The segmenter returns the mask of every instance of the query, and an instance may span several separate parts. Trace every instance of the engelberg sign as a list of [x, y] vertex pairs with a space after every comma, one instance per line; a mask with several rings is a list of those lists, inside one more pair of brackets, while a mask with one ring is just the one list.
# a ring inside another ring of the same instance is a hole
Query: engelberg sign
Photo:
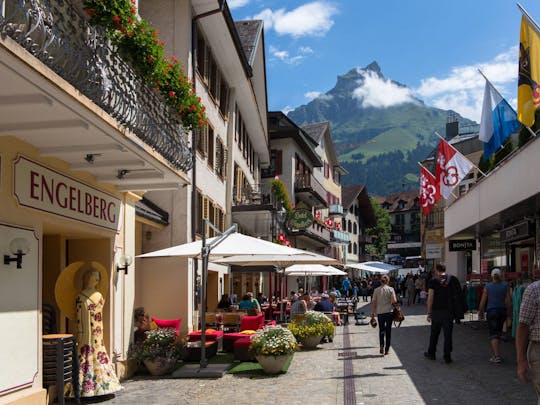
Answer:
[[20, 205], [28, 207], [117, 231], [118, 226], [121, 201], [112, 195], [103, 192], [95, 188], [31, 160], [20, 155], [14, 163], [14, 195]]

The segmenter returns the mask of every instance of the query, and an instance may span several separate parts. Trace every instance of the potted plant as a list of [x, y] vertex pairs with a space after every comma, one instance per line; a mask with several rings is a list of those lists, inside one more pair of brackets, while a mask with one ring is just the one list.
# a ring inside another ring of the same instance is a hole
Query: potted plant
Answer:
[[151, 375], [163, 375], [171, 372], [177, 364], [181, 353], [181, 343], [177, 340], [176, 331], [171, 328], [156, 328], [145, 332], [146, 338], [141, 342], [136, 344], [133, 348], [132, 353], [132, 357], [139, 361], [144, 363]]
[[297, 348], [297, 342], [293, 334], [288, 330], [280, 326], [266, 326], [255, 333], [251, 338], [251, 343], [250, 350], [254, 353], [255, 357], [265, 372], [271, 374], [275, 374], [280, 372], [285, 364], [293, 355]]
[[308, 348], [315, 348], [319, 343], [324, 336], [333, 337], [335, 328], [333, 322], [323, 313], [315, 311], [307, 311], [304, 317], [294, 320], [289, 323], [288, 328], [299, 342], [301, 342], [303, 347]]

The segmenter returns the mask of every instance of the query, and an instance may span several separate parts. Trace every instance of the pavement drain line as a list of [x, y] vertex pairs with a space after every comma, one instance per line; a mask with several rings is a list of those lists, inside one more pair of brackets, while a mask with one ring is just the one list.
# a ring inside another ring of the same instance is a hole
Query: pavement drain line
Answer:
[[[346, 356], [344, 360], [344, 405], [356, 405], [356, 394], [354, 377], [353, 360], [352, 362], [353, 356]], [[346, 350], [351, 348], [350, 342], [349, 329], [348, 325], [343, 325], [343, 349], [345, 353], [351, 353]]]

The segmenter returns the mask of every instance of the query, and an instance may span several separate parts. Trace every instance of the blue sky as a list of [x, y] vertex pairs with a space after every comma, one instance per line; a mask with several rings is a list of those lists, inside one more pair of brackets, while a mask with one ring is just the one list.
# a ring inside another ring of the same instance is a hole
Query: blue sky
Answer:
[[[480, 120], [484, 80], [475, 70], [480, 67], [488, 77], [511, 104], [515, 106], [517, 94], [518, 49], [521, 13], [514, 1], [508, 0], [289, 0], [227, 0], [234, 19], [261, 19], [265, 21], [266, 60], [269, 109], [286, 111], [306, 103], [318, 94], [327, 92], [335, 85], [337, 76], [357, 67], [361, 68], [376, 60], [381, 67], [384, 76], [408, 86], [410, 91], [404, 91], [389, 83], [373, 78], [362, 88], [356, 90], [374, 105], [383, 108], [393, 103], [405, 102], [416, 96], [429, 105], [454, 110], [469, 119]], [[536, 21], [540, 23], [540, 1], [522, 0], [521, 4]], [[383, 102], [381, 97], [382, 93], [389, 95]]]

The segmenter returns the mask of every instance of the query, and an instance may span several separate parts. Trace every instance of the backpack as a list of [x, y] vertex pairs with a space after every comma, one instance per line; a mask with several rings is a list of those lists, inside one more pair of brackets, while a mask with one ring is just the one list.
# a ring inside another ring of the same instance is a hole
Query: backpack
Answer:
[[463, 297], [463, 292], [459, 281], [454, 275], [448, 275], [448, 286], [451, 290], [449, 296], [449, 306], [454, 320], [455, 319], [464, 319], [465, 309], [465, 305]]

